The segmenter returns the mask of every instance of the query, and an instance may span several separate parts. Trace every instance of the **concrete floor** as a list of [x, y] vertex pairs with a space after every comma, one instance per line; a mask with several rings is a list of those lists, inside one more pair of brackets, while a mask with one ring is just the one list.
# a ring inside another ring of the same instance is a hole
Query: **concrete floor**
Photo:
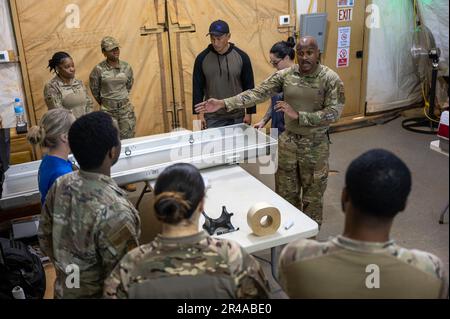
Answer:
[[[446, 265], [447, 274], [449, 270], [449, 233], [448, 214], [443, 225], [438, 224], [440, 213], [449, 202], [449, 158], [431, 150], [429, 146], [431, 141], [436, 139], [436, 136], [413, 133], [405, 130], [401, 127], [401, 121], [405, 118], [399, 118], [388, 123], [354, 130], [331, 134], [330, 176], [324, 200], [324, 219], [322, 227], [318, 236], [318, 240], [326, 240], [331, 236], [339, 235], [343, 229], [344, 216], [341, 211], [340, 197], [344, 182], [346, 169], [350, 162], [365, 151], [375, 148], [381, 148], [391, 151], [405, 161], [413, 174], [413, 185], [406, 210], [398, 215], [394, 223], [392, 231], [392, 237], [398, 244], [408, 248], [413, 248], [428, 251], [440, 257]], [[269, 264], [261, 261], [264, 270], [270, 282], [274, 299], [286, 297], [272, 277]], [[254, 254], [266, 260], [270, 259], [270, 249]], [[146, 195], [142, 203], [141, 211], [146, 211], [151, 199]], [[273, 188], [273, 176], [265, 177], [264, 181], [269, 187]], [[154, 226], [154, 220], [150, 220], [145, 223]], [[137, 197], [137, 192], [130, 196]]]
[[336, 170], [336, 174], [330, 174], [328, 187], [325, 195], [324, 216], [323, 226], [318, 237], [319, 241], [342, 232], [344, 216], [341, 212], [341, 206], [340, 197], [345, 178], [345, 172], [351, 160], [368, 150], [375, 148], [381, 148], [391, 151], [402, 159], [408, 166], [412, 173], [413, 184], [406, 209], [396, 217], [392, 230], [392, 237], [399, 244], [407, 248], [413, 248], [428, 251], [440, 257], [449, 269], [449, 235], [448, 214], [444, 226], [438, 223], [439, 217], [449, 200], [449, 158], [430, 149], [430, 142], [437, 138], [432, 135], [419, 134], [407, 131], [401, 127], [401, 121], [405, 118], [400, 118], [389, 123], [356, 130], [332, 134], [332, 140], [330, 162], [330, 170]]

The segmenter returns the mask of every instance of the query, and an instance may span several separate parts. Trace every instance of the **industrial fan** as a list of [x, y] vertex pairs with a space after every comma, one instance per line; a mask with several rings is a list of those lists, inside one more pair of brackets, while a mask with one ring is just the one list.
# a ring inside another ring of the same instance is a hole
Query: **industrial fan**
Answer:
[[425, 103], [424, 110], [424, 116], [407, 119], [402, 122], [402, 126], [406, 129], [414, 132], [426, 134], [436, 134], [436, 129], [439, 123], [439, 120], [435, 114], [436, 86], [440, 54], [440, 50], [436, 45], [436, 43], [432, 33], [425, 25], [418, 25], [415, 30], [411, 52], [416, 69], [422, 85], [422, 92]]

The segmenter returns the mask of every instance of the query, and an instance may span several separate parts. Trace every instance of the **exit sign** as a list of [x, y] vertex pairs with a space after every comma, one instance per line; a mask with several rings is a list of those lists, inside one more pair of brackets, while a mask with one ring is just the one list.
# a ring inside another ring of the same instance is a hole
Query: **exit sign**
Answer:
[[338, 17], [337, 22], [348, 22], [352, 21], [353, 9], [354, 8], [340, 8], [342, 9], [338, 9]]

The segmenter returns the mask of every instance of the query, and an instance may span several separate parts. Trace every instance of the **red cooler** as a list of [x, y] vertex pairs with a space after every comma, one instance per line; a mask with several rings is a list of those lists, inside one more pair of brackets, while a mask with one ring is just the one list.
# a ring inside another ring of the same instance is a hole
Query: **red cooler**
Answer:
[[444, 111], [441, 115], [439, 127], [438, 128], [439, 146], [443, 151], [448, 152], [449, 152], [449, 111]]

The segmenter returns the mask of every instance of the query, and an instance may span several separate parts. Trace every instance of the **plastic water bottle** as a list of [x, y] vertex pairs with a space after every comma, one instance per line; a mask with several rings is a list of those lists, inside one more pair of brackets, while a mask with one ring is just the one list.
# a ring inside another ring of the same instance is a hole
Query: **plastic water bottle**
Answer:
[[25, 120], [24, 111], [23, 105], [20, 99], [21, 98], [15, 98], [14, 104], [14, 108], [16, 120], [16, 130], [18, 134], [25, 133], [27, 132], [27, 124]]
[[24, 291], [20, 286], [17, 286], [12, 289], [12, 294], [15, 300], [16, 299], [26, 299], [26, 297]]

